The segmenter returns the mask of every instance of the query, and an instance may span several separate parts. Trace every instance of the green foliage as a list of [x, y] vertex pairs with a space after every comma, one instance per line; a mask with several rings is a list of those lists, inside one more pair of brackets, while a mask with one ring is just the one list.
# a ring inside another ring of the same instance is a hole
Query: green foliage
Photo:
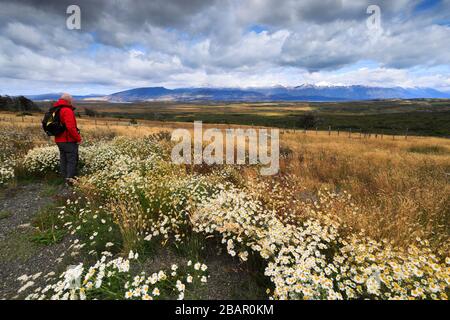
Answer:
[[296, 125], [296, 128], [301, 129], [306, 129], [315, 128], [316, 126], [319, 122], [319, 120], [315, 114], [311, 113], [306, 113], [299, 116], [295, 125]]
[[92, 109], [86, 108], [85, 109], [85, 114], [89, 117], [97, 117], [99, 115], [97, 111]]
[[0, 220], [8, 218], [12, 216], [12, 213], [8, 211], [4, 210], [1, 210], [0, 213]]
[[64, 180], [60, 178], [57, 178], [50, 180], [46, 183], [42, 189], [41, 194], [42, 196], [47, 197], [53, 196], [57, 194], [59, 191]]
[[99, 255], [103, 251], [107, 250], [113, 253], [117, 253], [121, 249], [123, 244], [120, 230], [118, 226], [114, 221], [114, 217], [102, 206], [80, 198], [74, 201], [68, 200], [66, 204], [62, 209], [58, 216], [59, 219], [64, 222], [65, 227], [81, 241], [84, 245], [82, 249], [87, 253]]
[[32, 222], [32, 225], [37, 228], [41, 231], [46, 231], [48, 230], [62, 228], [64, 223], [58, 217], [58, 212], [59, 208], [55, 204], [51, 204], [43, 208], [42, 208], [34, 218]]
[[442, 146], [434, 145], [421, 145], [417, 146], [413, 146], [409, 148], [408, 147], [408, 151], [414, 153], [429, 154], [433, 154], [442, 155], [449, 154], [450, 152], [448, 149]]
[[67, 232], [64, 228], [64, 222], [58, 216], [59, 208], [55, 204], [51, 204], [41, 209], [33, 220], [32, 224], [36, 229], [35, 233], [29, 238], [32, 242], [44, 245], [49, 245], [53, 244], [58, 243], [63, 239]]
[[193, 232], [189, 232], [185, 237], [184, 241], [180, 242], [173, 242], [172, 247], [173, 251], [179, 255], [188, 259], [197, 261], [204, 257], [204, 253], [207, 245], [208, 245], [207, 241], [203, 235]]
[[62, 230], [51, 229], [43, 231], [38, 230], [30, 237], [30, 241], [31, 241], [38, 244], [45, 245], [50, 245], [58, 243], [63, 239], [66, 233], [65, 230]]

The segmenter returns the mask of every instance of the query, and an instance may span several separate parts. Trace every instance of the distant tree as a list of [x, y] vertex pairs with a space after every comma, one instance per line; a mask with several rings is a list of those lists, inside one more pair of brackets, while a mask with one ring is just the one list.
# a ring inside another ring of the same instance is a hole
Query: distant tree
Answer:
[[162, 117], [160, 114], [155, 112], [154, 114], [153, 112], [153, 120], [157, 121], [161, 119]]
[[89, 117], [96, 117], [98, 116], [98, 112], [94, 110], [86, 108], [85, 109], [85, 114]]
[[295, 124], [297, 128], [307, 128], [305, 129], [313, 128], [317, 125], [319, 121], [316, 115], [312, 113], [307, 113], [302, 115], [301, 115], [296, 119], [296, 123]]
[[32, 101], [28, 99], [23, 96], [14, 97], [6, 96], [0, 96], [0, 110], [13, 111], [21, 111], [25, 112], [34, 111], [39, 111], [39, 107]]

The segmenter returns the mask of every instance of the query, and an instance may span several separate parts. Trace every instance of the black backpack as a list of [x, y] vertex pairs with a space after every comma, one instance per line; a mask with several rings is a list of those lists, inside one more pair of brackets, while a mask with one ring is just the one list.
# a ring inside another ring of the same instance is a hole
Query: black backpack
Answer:
[[51, 107], [45, 114], [42, 123], [43, 130], [45, 131], [48, 136], [55, 136], [64, 132], [66, 129], [65, 125], [61, 123], [60, 118], [60, 109], [63, 107]]

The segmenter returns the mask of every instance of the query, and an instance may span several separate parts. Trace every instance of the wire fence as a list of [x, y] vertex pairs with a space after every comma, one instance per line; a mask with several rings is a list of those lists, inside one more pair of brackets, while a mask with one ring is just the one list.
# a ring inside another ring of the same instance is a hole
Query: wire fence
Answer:
[[[400, 134], [399, 129], [393, 128], [389, 130], [382, 129], [380, 130], [369, 130], [361, 128], [334, 128], [329, 125], [327, 129], [317, 127], [313, 128], [295, 129], [280, 128], [281, 132], [291, 132], [307, 134], [326, 134], [329, 136], [335, 136], [346, 137], [350, 139], [386, 139], [397, 140], [402, 139], [407, 140], [413, 137], [420, 138], [421, 136], [415, 135], [411, 135], [408, 128], [404, 129]], [[118, 118], [82, 117], [78, 117], [77, 121], [80, 126], [87, 125], [98, 127], [105, 127], [122, 126], [133, 127], [137, 129], [140, 127], [161, 127], [174, 128], [174, 123], [170, 122], [135, 119], [136, 118]], [[4, 122], [14, 124], [22, 123], [24, 124], [29, 123], [41, 125], [41, 117], [34, 115], [23, 115], [19, 116], [10, 114], [0, 114], [0, 122]], [[177, 122], [178, 125], [188, 125], [188, 122]], [[227, 126], [224, 124], [218, 124], [221, 126]], [[233, 124], [234, 127], [240, 124]], [[393, 133], [395, 131], [398, 133]]]

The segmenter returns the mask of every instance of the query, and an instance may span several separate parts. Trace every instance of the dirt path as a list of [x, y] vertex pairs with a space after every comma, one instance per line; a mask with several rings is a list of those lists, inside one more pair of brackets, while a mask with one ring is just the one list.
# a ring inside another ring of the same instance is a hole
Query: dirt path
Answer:
[[32, 218], [44, 207], [51, 204], [55, 201], [55, 193], [62, 191], [61, 187], [54, 187], [46, 185], [45, 183], [38, 182], [19, 186], [2, 191], [0, 199], [0, 210], [1, 214], [0, 225], [0, 299], [10, 299], [15, 297], [21, 285], [17, 278], [24, 274], [35, 274], [41, 272], [43, 275], [55, 269], [55, 262], [62, 253], [64, 253], [69, 245], [69, 241], [64, 240], [60, 243], [54, 245], [46, 246], [36, 244], [30, 241], [30, 237], [33, 233], [34, 229], [31, 225]]
[[33, 183], [4, 190], [0, 199], [0, 210], [3, 214], [3, 218], [0, 221], [0, 240], [4, 240], [8, 233], [18, 228], [26, 228], [33, 216], [38, 212], [40, 208], [44, 207], [52, 202], [52, 197], [42, 195], [42, 190], [44, 190], [44, 183]]

